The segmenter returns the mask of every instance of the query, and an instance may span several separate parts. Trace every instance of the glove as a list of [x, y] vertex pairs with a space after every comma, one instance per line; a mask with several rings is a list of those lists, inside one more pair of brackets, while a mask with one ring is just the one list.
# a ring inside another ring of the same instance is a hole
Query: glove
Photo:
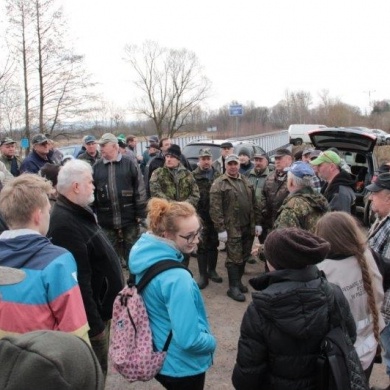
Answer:
[[227, 242], [228, 237], [227, 232], [228, 231], [225, 231], [218, 233], [218, 237], [219, 241], [224, 242], [224, 243]]
[[263, 226], [257, 225], [255, 227], [255, 234], [256, 236], [260, 236], [261, 235], [263, 230], [262, 227]]

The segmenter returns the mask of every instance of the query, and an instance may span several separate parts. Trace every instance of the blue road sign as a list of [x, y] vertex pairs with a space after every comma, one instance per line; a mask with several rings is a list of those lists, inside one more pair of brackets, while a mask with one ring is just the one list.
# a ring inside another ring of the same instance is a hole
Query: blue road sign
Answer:
[[229, 116], [243, 116], [243, 106], [241, 105], [230, 105], [229, 108]]
[[28, 148], [29, 144], [29, 139], [27, 138], [22, 138], [20, 142], [21, 147], [24, 148]]

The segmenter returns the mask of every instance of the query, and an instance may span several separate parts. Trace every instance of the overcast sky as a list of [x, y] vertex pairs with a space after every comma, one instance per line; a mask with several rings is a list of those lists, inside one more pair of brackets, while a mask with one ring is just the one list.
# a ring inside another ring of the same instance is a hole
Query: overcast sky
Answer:
[[101, 82], [107, 99], [123, 106], [131, 100], [133, 87], [126, 64], [122, 61], [125, 44], [141, 44], [147, 39], [156, 41], [162, 46], [173, 48], [185, 48], [196, 53], [208, 77], [213, 82], [213, 96], [209, 101], [209, 108], [217, 108], [234, 100], [244, 104], [252, 100], [256, 105], [271, 107], [283, 99], [286, 89], [293, 91], [302, 90], [310, 92], [316, 102], [320, 90], [328, 89], [331, 97], [338, 97], [346, 103], [366, 109], [369, 101], [369, 91], [373, 100], [390, 99], [390, 0], [248, 0], [234, 1], [200, 0], [196, 1], [176, 0], [64, 0], [64, 9], [68, 18], [71, 33], [76, 39], [77, 50], [86, 56], [87, 65], [97, 80]]

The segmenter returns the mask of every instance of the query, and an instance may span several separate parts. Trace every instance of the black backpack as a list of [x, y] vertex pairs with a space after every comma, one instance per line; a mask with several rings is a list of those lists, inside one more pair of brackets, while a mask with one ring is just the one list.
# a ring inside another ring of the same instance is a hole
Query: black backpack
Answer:
[[335, 294], [335, 309], [331, 317], [331, 327], [329, 331], [322, 340], [320, 350], [320, 354], [317, 360], [319, 390], [369, 390], [369, 388], [364, 371], [356, 351], [345, 329], [337, 299], [337, 295], [343, 293], [338, 288], [334, 288]]

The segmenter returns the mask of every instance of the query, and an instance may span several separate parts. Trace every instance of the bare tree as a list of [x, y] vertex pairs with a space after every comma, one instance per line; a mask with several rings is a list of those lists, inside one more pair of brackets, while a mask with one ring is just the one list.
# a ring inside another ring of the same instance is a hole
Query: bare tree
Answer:
[[208, 96], [212, 84], [206, 77], [196, 55], [185, 49], [177, 50], [160, 47], [156, 42], [147, 41], [140, 47], [133, 45], [127, 45], [125, 49], [125, 59], [136, 73], [136, 79], [134, 83], [140, 93], [140, 97], [135, 99], [133, 110], [137, 114], [153, 120], [158, 136], [161, 137], [165, 135], [171, 137], [187, 123], [193, 110], [197, 109]]
[[41, 133], [47, 133], [51, 134], [65, 121], [81, 115], [90, 109], [87, 104], [96, 97], [90, 92], [90, 88], [94, 86], [84, 67], [84, 56], [73, 54], [73, 49], [65, 45], [66, 35], [66, 22], [63, 16], [62, 8], [58, 6], [57, 0], [7, 0], [7, 12], [11, 27], [11, 41], [15, 49], [14, 53], [23, 70], [25, 110], [25, 120], [26, 136], [30, 137], [30, 129], [32, 121], [36, 121], [36, 125]]

